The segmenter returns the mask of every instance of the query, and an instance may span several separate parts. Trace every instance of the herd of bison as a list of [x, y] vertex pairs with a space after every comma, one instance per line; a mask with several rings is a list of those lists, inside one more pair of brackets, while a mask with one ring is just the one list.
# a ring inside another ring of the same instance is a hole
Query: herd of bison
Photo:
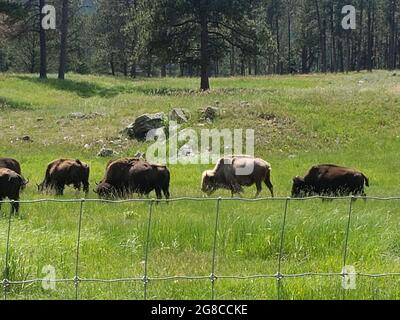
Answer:
[[[158, 199], [161, 199], [163, 193], [166, 199], [170, 199], [170, 172], [166, 166], [151, 163], [142, 158], [124, 158], [108, 162], [104, 178], [96, 187], [94, 191], [101, 199], [125, 198], [136, 194], [148, 196], [154, 190]], [[274, 198], [274, 190], [271, 181], [271, 166], [267, 161], [249, 156], [242, 155], [220, 158], [214, 169], [205, 171], [202, 176], [201, 190], [209, 196], [219, 189], [231, 190], [232, 196], [244, 192], [242, 187], [256, 185], [257, 189], [256, 198], [260, 194], [264, 182]], [[327, 196], [332, 197], [353, 195], [358, 196], [365, 196], [364, 185], [369, 186], [369, 180], [363, 173], [349, 168], [329, 164], [313, 166], [304, 178], [298, 176], [293, 179], [292, 190], [292, 197]], [[53, 192], [57, 195], [62, 195], [66, 186], [71, 186], [80, 191], [82, 189], [87, 195], [89, 191], [89, 179], [90, 169], [87, 164], [79, 160], [59, 159], [48, 164], [43, 181], [37, 185], [39, 192]], [[20, 163], [16, 159], [0, 158], [0, 201], [8, 198], [12, 204], [12, 213], [18, 213], [20, 193], [29, 182], [23, 177]]]

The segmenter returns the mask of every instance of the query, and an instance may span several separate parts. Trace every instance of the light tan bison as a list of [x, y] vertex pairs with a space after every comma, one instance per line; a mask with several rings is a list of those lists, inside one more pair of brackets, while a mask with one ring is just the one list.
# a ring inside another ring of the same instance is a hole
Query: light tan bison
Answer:
[[272, 197], [274, 196], [273, 186], [270, 179], [271, 165], [267, 162], [261, 159], [248, 156], [233, 156], [220, 159], [213, 170], [208, 170], [203, 173], [202, 180], [202, 191], [209, 196], [219, 189], [226, 189], [231, 191], [232, 197], [243, 192], [243, 186], [251, 186], [255, 184], [257, 188], [257, 192], [255, 197], [258, 197], [262, 190], [262, 183], [265, 183], [271, 193]]

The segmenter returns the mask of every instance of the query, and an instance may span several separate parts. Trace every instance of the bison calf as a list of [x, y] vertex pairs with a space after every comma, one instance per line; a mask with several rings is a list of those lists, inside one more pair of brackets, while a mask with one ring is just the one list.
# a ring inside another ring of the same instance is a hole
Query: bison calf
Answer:
[[355, 196], [366, 196], [364, 189], [365, 184], [369, 188], [369, 180], [364, 174], [358, 171], [348, 168], [335, 165], [318, 165], [311, 168], [307, 175], [304, 178], [298, 177], [293, 178], [292, 197], [303, 197], [319, 195], [320, 196], [330, 196], [334, 197], [354, 195]]
[[[10, 200], [19, 201], [21, 188], [28, 183], [23, 177], [14, 171], [6, 168], [0, 168], [0, 202], [6, 198]], [[19, 213], [19, 203], [12, 203], [12, 213]], [[1, 202], [0, 207], [1, 209]]]
[[42, 192], [46, 190], [55, 190], [57, 195], [63, 195], [65, 186], [72, 186], [76, 189], [80, 191], [83, 184], [83, 189], [87, 196], [89, 192], [89, 166], [79, 160], [71, 160], [61, 159], [53, 161], [49, 164], [46, 171], [44, 180], [38, 187], [38, 191]]

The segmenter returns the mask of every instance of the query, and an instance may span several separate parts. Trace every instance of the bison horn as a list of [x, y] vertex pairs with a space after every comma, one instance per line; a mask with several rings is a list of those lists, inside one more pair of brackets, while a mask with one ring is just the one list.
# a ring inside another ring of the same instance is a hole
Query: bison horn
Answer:
[[26, 179], [23, 184], [26, 185], [29, 183], [29, 179]]

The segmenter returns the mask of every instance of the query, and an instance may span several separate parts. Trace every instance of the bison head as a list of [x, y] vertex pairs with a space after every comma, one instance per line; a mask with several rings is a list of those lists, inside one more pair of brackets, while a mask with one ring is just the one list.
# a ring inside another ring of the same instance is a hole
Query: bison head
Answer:
[[304, 197], [306, 192], [305, 183], [304, 179], [298, 176], [294, 178], [293, 177], [292, 195], [293, 199], [294, 198]]
[[98, 184], [96, 190], [93, 191], [98, 194], [100, 198], [112, 198], [115, 194], [115, 189], [111, 184], [102, 182], [103, 183]]
[[217, 184], [215, 174], [213, 171], [206, 171], [203, 173], [202, 182], [202, 192], [206, 193], [209, 197], [213, 192], [215, 192], [217, 188]]

